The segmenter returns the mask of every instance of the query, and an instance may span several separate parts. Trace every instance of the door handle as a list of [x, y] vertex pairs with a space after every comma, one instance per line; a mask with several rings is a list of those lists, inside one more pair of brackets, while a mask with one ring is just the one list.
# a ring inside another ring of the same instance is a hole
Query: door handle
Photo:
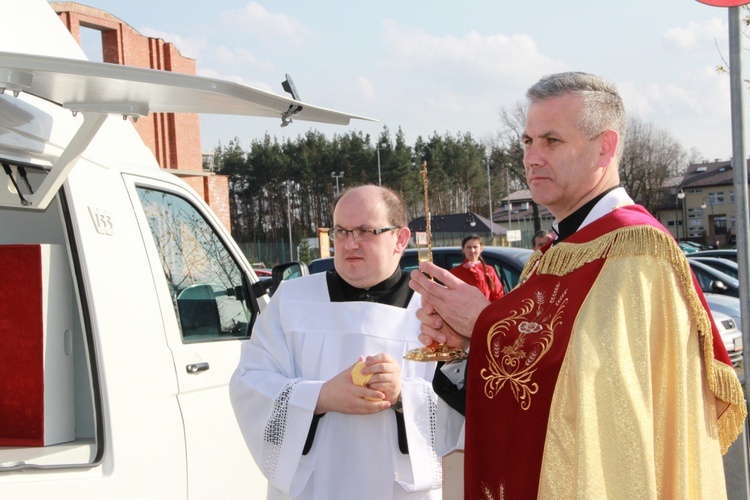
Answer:
[[206, 362], [199, 362], [201, 363], [196, 363], [187, 365], [186, 368], [187, 373], [192, 374], [194, 374], [205, 371], [209, 369], [209, 364]]

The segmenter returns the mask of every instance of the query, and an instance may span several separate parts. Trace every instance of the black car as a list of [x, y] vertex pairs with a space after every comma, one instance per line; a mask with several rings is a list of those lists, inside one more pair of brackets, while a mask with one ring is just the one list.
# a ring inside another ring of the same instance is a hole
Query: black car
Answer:
[[[493, 266], [503, 286], [506, 294], [517, 285], [522, 270], [526, 262], [533, 252], [529, 249], [509, 247], [500, 247], [488, 246], [483, 248], [482, 257], [488, 265]], [[465, 258], [460, 247], [441, 247], [432, 249], [433, 262], [437, 265], [448, 270], [461, 264]], [[408, 272], [418, 268], [417, 248], [405, 250], [400, 262], [401, 269]], [[308, 266], [310, 274], [327, 271], [333, 268], [333, 257], [313, 260]]]
[[308, 270], [310, 274], [314, 274], [318, 273], [325, 272], [334, 268], [333, 257], [325, 257], [323, 258], [315, 259], [311, 261], [308, 265]]

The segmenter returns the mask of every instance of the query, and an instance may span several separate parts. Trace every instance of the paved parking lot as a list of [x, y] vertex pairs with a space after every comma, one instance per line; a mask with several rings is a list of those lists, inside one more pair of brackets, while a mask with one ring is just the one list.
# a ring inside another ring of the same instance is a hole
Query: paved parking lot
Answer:
[[[748, 460], [748, 426], [746, 421], [745, 430], [732, 445], [724, 456], [724, 466], [728, 497], [731, 500], [747, 500], [750, 496], [750, 480], [748, 476], [750, 470]], [[743, 367], [744, 363], [740, 363], [736, 370], [740, 380], [744, 383], [744, 371]]]

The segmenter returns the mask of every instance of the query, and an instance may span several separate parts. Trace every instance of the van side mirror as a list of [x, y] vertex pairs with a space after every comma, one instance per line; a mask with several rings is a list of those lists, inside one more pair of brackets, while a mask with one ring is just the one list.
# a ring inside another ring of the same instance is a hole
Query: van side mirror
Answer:
[[277, 265], [273, 267], [271, 283], [272, 282], [271, 294], [276, 290], [282, 281], [293, 279], [303, 276], [309, 275], [309, 271], [307, 265], [302, 262], [296, 261]]
[[264, 279], [266, 280], [261, 280], [253, 283], [252, 286], [253, 294], [255, 297], [259, 297], [267, 293], [268, 293], [269, 289], [273, 287], [273, 281], [270, 279]]
[[727, 285], [723, 282], [719, 280], [713, 280], [710, 284], [710, 289], [717, 292], [722, 293], [728, 291], [728, 289]]

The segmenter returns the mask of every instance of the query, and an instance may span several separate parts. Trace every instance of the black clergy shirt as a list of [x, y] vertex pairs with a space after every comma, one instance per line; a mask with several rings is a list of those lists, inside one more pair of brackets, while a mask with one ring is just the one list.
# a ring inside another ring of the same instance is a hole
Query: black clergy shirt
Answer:
[[403, 273], [400, 268], [396, 268], [395, 272], [388, 278], [372, 287], [363, 289], [354, 287], [345, 281], [334, 269], [327, 272], [326, 277], [330, 301], [335, 302], [360, 301], [375, 302], [402, 308], [407, 306], [413, 294], [413, 290], [408, 287], [410, 277], [408, 273]]

